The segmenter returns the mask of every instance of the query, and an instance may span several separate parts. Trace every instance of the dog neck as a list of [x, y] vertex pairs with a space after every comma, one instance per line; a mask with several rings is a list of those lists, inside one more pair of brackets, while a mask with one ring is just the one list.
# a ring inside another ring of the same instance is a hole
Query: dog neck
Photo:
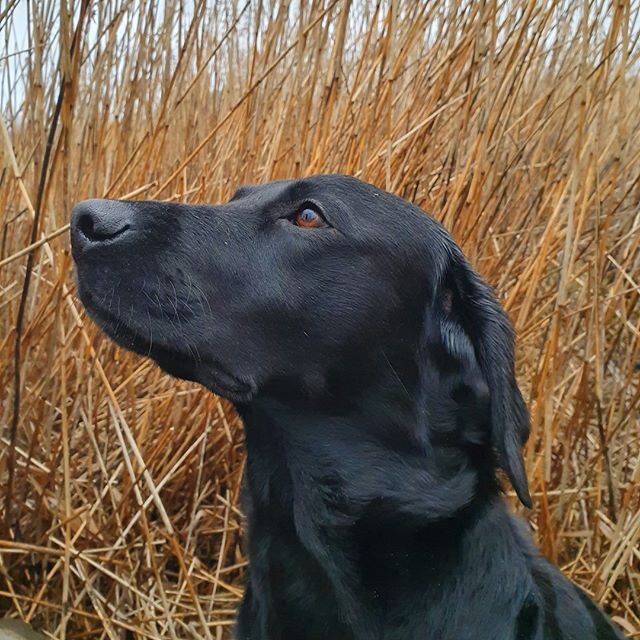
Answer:
[[[427, 426], [420, 424], [422, 413], [417, 407], [419, 371], [394, 353], [378, 352], [378, 362], [370, 361], [368, 370], [357, 377], [345, 369], [326, 386], [330, 389], [350, 389], [349, 397], [306, 398], [302, 392], [291, 397], [277, 394], [260, 396], [250, 404], [238, 407], [245, 424], [247, 454], [246, 481], [249, 498], [249, 538], [256, 545], [253, 556], [265, 557], [269, 536], [297, 539], [302, 548], [315, 559], [332, 586], [354, 638], [377, 638], [380, 624], [375, 608], [363, 604], [371, 601], [367, 567], [358, 558], [368, 557], [367, 549], [393, 557], [409, 539], [439, 540], [442, 524], [458, 520], [457, 532], [467, 529], [495, 492], [469, 455], [451, 444], [429, 438]], [[394, 532], [383, 545], [379, 546], [382, 531]], [[320, 578], [309, 576], [310, 587]], [[269, 525], [277, 529], [266, 534]], [[296, 388], [293, 380], [286, 389]], [[447, 538], [451, 542], [451, 526]]]
[[312, 479], [315, 486], [324, 487], [323, 502], [331, 507], [333, 518], [345, 513], [349, 519], [376, 512], [383, 516], [399, 516], [406, 527], [421, 526], [451, 518], [497, 493], [494, 477], [492, 455], [488, 447], [466, 442], [464, 435], [440, 432], [424, 423], [424, 412], [420, 405], [420, 370], [412, 357], [415, 347], [376, 350], [360, 360], [357, 372], [342, 362], [326, 377], [320, 394], [308, 396], [303, 381], [284, 381], [239, 410], [245, 424], [249, 471], [255, 467], [258, 477], [257, 496], [268, 490], [268, 469], [278, 469], [278, 479], [303, 495], [305, 481]]

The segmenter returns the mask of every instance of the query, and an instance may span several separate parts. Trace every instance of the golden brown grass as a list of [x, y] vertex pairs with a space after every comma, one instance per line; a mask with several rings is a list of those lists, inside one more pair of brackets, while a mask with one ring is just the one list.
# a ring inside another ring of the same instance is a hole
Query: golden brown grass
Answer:
[[[75, 296], [66, 225], [73, 202], [88, 196], [174, 199], [195, 202], [224, 200], [238, 184], [326, 171], [354, 174], [415, 201], [446, 224], [485, 277], [495, 286], [518, 329], [519, 375], [533, 419], [527, 461], [536, 507], [530, 518], [543, 551], [608, 608], [629, 634], [640, 638], [640, 306], [640, 8], [632, 0], [406, 1], [305, 0], [291, 4], [257, 1], [136, 3], [125, 0], [74, 3], [74, 12], [59, 14], [63, 3], [7, 0], [0, 7], [0, 556], [0, 612], [26, 619], [55, 638], [227, 638], [242, 585], [241, 514], [237, 505], [243, 462], [241, 425], [227, 404], [194, 386], [169, 379], [149, 363], [113, 347], [89, 322]], [[28, 40], [15, 56], [15, 34], [25, 27], [17, 16], [29, 4]]]

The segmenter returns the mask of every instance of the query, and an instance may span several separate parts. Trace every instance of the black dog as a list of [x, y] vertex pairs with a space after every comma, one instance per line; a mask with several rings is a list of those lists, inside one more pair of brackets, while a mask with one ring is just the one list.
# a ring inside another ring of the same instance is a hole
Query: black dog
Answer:
[[621, 637], [593, 602], [537, 553], [523, 524], [508, 511], [495, 476], [497, 467], [505, 472], [524, 505], [531, 505], [521, 451], [528, 434], [528, 416], [515, 377], [511, 326], [488, 286], [474, 272], [445, 230], [418, 208], [375, 187], [345, 176], [320, 176], [239, 189], [229, 203], [219, 206], [193, 206], [154, 202], [85, 201], [74, 208], [72, 238], [81, 299], [100, 327], [120, 345], [153, 359], [170, 374], [198, 382], [235, 403], [244, 420], [248, 458], [246, 478], [250, 569], [236, 630], [238, 640], [583, 640]]

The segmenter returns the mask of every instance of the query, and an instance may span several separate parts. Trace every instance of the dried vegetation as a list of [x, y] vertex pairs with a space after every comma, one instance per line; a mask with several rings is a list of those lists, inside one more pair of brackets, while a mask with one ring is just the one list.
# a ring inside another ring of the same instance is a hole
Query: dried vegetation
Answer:
[[228, 405], [194, 386], [169, 379], [148, 362], [121, 351], [99, 335], [76, 299], [66, 226], [73, 202], [85, 197], [159, 198], [195, 202], [224, 200], [238, 184], [320, 172], [351, 173], [411, 199], [443, 221], [501, 297], [519, 332], [519, 375], [533, 419], [527, 466], [537, 508], [529, 516], [543, 551], [608, 608], [629, 634], [640, 638], [640, 305], [640, 4], [627, 0], [348, 1], [339, 0], [183, 2], [4, 0], [0, 12], [0, 613], [26, 619], [56, 638], [227, 638], [242, 585], [241, 516], [237, 502], [243, 463], [241, 426]]

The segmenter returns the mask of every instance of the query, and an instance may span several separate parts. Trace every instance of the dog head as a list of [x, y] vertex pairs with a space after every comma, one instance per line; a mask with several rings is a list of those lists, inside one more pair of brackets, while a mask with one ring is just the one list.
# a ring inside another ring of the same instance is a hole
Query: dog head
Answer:
[[[457, 433], [471, 445], [489, 444], [524, 504], [530, 504], [521, 452], [528, 433], [528, 417], [514, 374], [513, 336], [509, 322], [488, 286], [477, 276], [444, 228], [415, 206], [373, 186], [347, 176], [318, 176], [239, 189], [228, 203], [216, 206], [186, 205], [172, 203], [89, 200], [76, 205], [72, 217], [71, 234], [80, 298], [97, 324], [121, 346], [150, 357], [171, 375], [198, 382], [239, 405], [263, 395], [276, 394], [297, 403], [301, 397], [321, 403], [327, 396], [351, 393], [344, 371], [357, 386], [375, 378], [376, 354], [397, 359], [401, 382], [414, 397], [428, 430], [445, 438]], [[332, 384], [332, 374], [342, 370], [341, 385]]]

